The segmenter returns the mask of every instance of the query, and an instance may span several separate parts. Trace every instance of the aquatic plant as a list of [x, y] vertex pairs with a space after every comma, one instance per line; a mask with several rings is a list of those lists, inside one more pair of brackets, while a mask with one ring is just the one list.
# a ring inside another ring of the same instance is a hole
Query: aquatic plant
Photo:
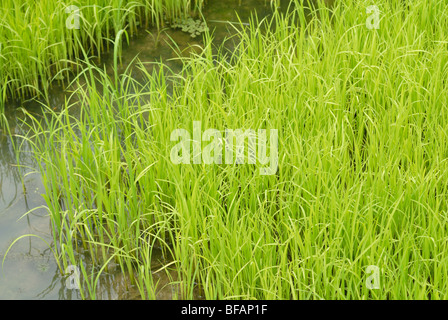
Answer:
[[205, 21], [198, 20], [194, 20], [194, 19], [190, 17], [188, 18], [178, 19], [174, 20], [172, 24], [171, 23], [171, 28], [181, 28], [183, 32], [186, 32], [191, 34], [189, 35], [193, 38], [208, 30], [208, 28]]

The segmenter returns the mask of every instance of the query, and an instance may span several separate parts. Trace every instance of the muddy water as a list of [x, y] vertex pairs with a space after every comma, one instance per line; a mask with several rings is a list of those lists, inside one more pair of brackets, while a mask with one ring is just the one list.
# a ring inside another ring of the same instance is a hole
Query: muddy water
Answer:
[[[14, 240], [24, 235], [31, 234], [41, 237], [25, 237], [15, 243], [6, 257], [0, 277], [0, 299], [82, 299], [77, 289], [67, 289], [66, 278], [61, 276], [49, 246], [53, 246], [50, 222], [42, 195], [44, 191], [40, 176], [31, 169], [35, 166], [30, 148], [24, 144], [18, 158], [22, 166], [21, 170], [16, 166], [17, 156], [13, 148], [21, 139], [10, 139], [7, 134], [0, 129], [0, 260], [3, 260], [5, 253]], [[194, 38], [180, 29], [168, 28], [159, 33], [156, 29], [143, 30], [132, 38], [129, 44], [124, 45], [122, 63], [119, 71], [123, 72], [137, 55], [141, 62], [162, 62], [174, 72], [179, 72], [182, 67], [181, 61], [175, 58], [182, 56], [187, 56], [202, 45], [201, 37]], [[209, 0], [203, 13], [209, 27], [214, 33], [214, 40], [217, 45], [225, 42], [228, 49], [232, 50], [234, 43], [226, 40], [234, 31], [229, 22], [239, 22], [248, 23], [251, 15], [257, 14], [260, 19], [271, 14], [270, 0]], [[102, 274], [96, 295], [98, 299], [131, 299], [138, 298], [138, 292], [135, 288], [127, 289], [126, 281], [118, 268]], [[7, 117], [12, 135], [23, 135], [26, 127], [24, 116], [19, 107], [24, 107], [37, 116], [42, 114], [40, 104], [35, 101], [22, 102], [12, 101], [7, 108]], [[154, 274], [154, 281], [160, 283], [156, 292], [157, 299], [170, 299], [177, 294], [176, 287], [169, 284], [176, 273], [173, 271], [168, 275], [161, 273]], [[55, 110], [61, 109], [68, 94], [61, 88], [53, 87], [49, 104]], [[97, 63], [105, 66], [112, 74], [113, 52], [102, 54]], [[167, 262], [161, 254], [156, 252], [154, 266], [161, 266]], [[281, 10], [286, 10], [290, 0], [280, 0]], [[154, 68], [154, 64], [145, 64], [149, 72]], [[180, 49], [173, 51], [173, 42]], [[140, 74], [135, 71], [135, 77], [139, 80]]]

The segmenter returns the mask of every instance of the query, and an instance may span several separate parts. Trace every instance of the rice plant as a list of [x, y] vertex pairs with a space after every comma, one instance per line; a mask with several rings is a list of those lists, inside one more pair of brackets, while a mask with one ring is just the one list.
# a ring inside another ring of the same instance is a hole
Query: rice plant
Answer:
[[64, 84], [69, 83], [70, 71], [77, 69], [78, 59], [82, 57], [82, 47], [92, 55], [98, 55], [108, 49], [115, 36], [119, 30], [126, 30], [131, 35], [137, 32], [138, 28], [150, 24], [161, 26], [167, 21], [196, 14], [201, 10], [204, 0], [196, 0], [192, 1], [184, 0], [177, 1], [165, 0], [116, 0], [110, 1], [102, 0], [74, 1], [52, 0], [39, 1], [29, 0], [3, 0], [0, 9], [0, 86], [1, 90], [0, 105], [4, 105], [7, 100], [17, 98], [23, 99], [31, 97], [46, 97], [50, 85], [56, 82]]
[[[83, 293], [86, 298], [95, 298], [95, 282], [111, 260], [118, 262], [131, 284], [138, 287], [143, 298], [154, 298], [153, 271], [164, 272], [175, 266], [180, 298], [194, 298], [198, 289], [206, 299], [447, 299], [447, 233], [448, 119], [447, 100], [448, 52], [445, 32], [448, 28], [448, 8], [445, 1], [403, 1], [379, 0], [380, 28], [366, 28], [368, 1], [349, 0], [326, 7], [322, 0], [312, 11], [311, 23], [305, 25], [304, 1], [296, 0], [294, 9], [286, 16], [277, 13], [265, 23], [252, 22], [238, 34], [242, 41], [229, 59], [221, 52], [213, 54], [210, 37], [206, 35], [203, 53], [185, 59], [183, 73], [171, 76], [163, 67], [150, 75], [142, 65], [147, 81], [140, 85], [126, 73], [113, 80], [92, 65], [79, 74], [88, 82], [76, 92], [83, 107], [79, 118], [71, 117], [69, 103], [59, 115], [49, 109], [47, 131], [40, 127], [37, 119], [32, 123], [33, 141], [46, 187], [45, 196], [62, 265], [79, 264], [83, 253], [95, 258], [95, 268], [83, 271]], [[214, 128], [222, 132], [229, 128], [257, 129], [278, 129], [278, 170], [273, 175], [260, 175], [257, 164], [174, 164], [169, 156], [175, 143], [171, 139], [172, 132], [181, 128], [192, 133], [195, 121], [200, 122], [203, 130]], [[173, 262], [161, 270], [153, 270], [151, 255], [155, 246], [161, 246]], [[366, 284], [370, 265], [380, 269], [379, 289], [369, 288]]]

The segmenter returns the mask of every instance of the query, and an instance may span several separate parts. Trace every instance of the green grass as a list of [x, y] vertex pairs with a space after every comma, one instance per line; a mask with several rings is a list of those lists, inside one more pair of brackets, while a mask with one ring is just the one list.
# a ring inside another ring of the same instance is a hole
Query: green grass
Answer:
[[[76, 0], [72, 1], [54, 0], [3, 0], [0, 9], [0, 105], [4, 104], [7, 100], [17, 98], [23, 99], [31, 97], [47, 96], [48, 90], [52, 83], [68, 84], [68, 79], [70, 72], [76, 69], [78, 59], [82, 57], [81, 48], [88, 50], [91, 55], [101, 53], [108, 49], [116, 34], [120, 30], [126, 29], [131, 35], [136, 32], [138, 27], [153, 24], [160, 26], [164, 23], [164, 19], [172, 20], [178, 17], [193, 14], [201, 10], [204, 0], [189, 1], [185, 0], [90, 0], [84, 1]], [[75, 25], [76, 21], [73, 5], [79, 9], [79, 28]]]
[[[95, 281], [108, 259], [116, 259], [131, 282], [138, 287], [143, 298], [154, 298], [151, 257], [153, 245], [161, 246], [172, 257], [182, 298], [194, 298], [194, 289], [199, 287], [207, 299], [447, 299], [447, 234], [448, 122], [447, 97], [448, 55], [446, 35], [448, 28], [448, 8], [445, 1], [400, 1], [375, 1], [382, 13], [379, 30], [369, 30], [365, 24], [367, 17], [365, 9], [372, 2], [348, 0], [336, 3], [331, 10], [321, 7], [313, 10], [313, 18], [306, 28], [303, 8], [297, 0], [295, 12], [287, 18], [277, 15], [263, 29], [255, 23], [240, 33], [241, 43], [229, 60], [221, 54], [214, 56], [209, 38], [202, 54], [186, 60], [182, 75], [171, 76], [163, 70], [147, 75], [145, 85], [139, 84], [126, 73], [116, 81], [91, 65], [79, 75], [86, 78], [88, 84], [77, 92], [83, 107], [79, 118], [70, 116], [70, 104], [59, 114], [49, 111], [46, 130], [37, 118], [32, 126], [35, 136], [28, 138], [34, 145], [46, 188], [45, 197], [52, 222], [54, 239], [61, 265], [82, 265], [83, 254], [94, 258], [94, 268], [83, 270], [83, 297], [95, 299]], [[201, 121], [203, 129], [279, 129], [279, 168], [275, 175], [260, 176], [257, 165], [175, 165], [170, 161], [171, 131], [184, 128], [192, 133], [192, 121]], [[380, 290], [366, 288], [368, 265], [380, 267]], [[174, 82], [172, 90], [168, 90], [168, 79]]]

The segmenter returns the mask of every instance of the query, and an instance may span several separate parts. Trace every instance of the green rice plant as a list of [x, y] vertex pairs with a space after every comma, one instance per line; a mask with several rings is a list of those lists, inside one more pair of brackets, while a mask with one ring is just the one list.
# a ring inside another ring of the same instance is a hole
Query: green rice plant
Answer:
[[72, 70], [76, 70], [78, 58], [83, 58], [81, 48], [85, 49], [91, 55], [101, 53], [109, 49], [110, 44], [118, 32], [124, 29], [131, 35], [135, 34], [140, 26], [154, 24], [160, 27], [165, 23], [163, 17], [170, 21], [177, 18], [197, 13], [202, 7], [204, 0], [187, 1], [155, 0], [150, 1], [144, 0], [125, 1], [121, 0], [108, 1], [102, 0], [74, 1], [50, 0], [41, 1], [25, 0], [4, 0], [0, 9], [0, 85], [1, 91], [0, 106], [9, 99], [47, 96], [48, 90], [52, 83], [57, 82], [66, 85]]
[[[151, 73], [141, 64], [146, 81], [139, 83], [130, 77], [130, 70], [111, 79], [106, 72], [90, 65], [79, 74], [87, 83], [76, 92], [82, 107], [80, 115], [72, 117], [69, 104], [59, 115], [49, 110], [46, 131], [33, 121], [31, 136], [44, 178], [45, 194], [58, 252], [64, 264], [79, 264], [80, 251], [94, 259], [93, 271], [84, 270], [84, 297], [95, 298], [95, 280], [113, 258], [144, 298], [154, 298], [152, 249], [159, 245], [171, 260], [160, 273], [175, 266], [179, 298], [195, 298], [198, 290], [208, 299], [447, 299], [447, 205], [448, 109], [447, 97], [448, 53], [445, 32], [448, 26], [448, 8], [443, 1], [399, 1], [377, 0], [381, 18], [379, 30], [366, 28], [368, 1], [347, 0], [326, 8], [323, 2], [311, 9], [311, 22], [304, 26], [304, 1], [295, 1], [295, 8], [285, 16], [276, 12], [271, 20], [258, 23], [254, 20], [239, 32], [240, 42], [233, 54], [212, 51], [211, 37], [206, 35], [203, 53], [184, 59], [184, 70], [175, 76], [162, 64]], [[172, 133], [180, 128], [192, 133], [196, 122], [200, 122], [201, 130], [252, 129], [278, 130], [278, 169], [273, 175], [261, 175], [257, 164], [237, 164], [173, 163], [170, 156], [176, 142], [171, 141]], [[368, 288], [369, 266], [379, 267], [379, 289]]]

